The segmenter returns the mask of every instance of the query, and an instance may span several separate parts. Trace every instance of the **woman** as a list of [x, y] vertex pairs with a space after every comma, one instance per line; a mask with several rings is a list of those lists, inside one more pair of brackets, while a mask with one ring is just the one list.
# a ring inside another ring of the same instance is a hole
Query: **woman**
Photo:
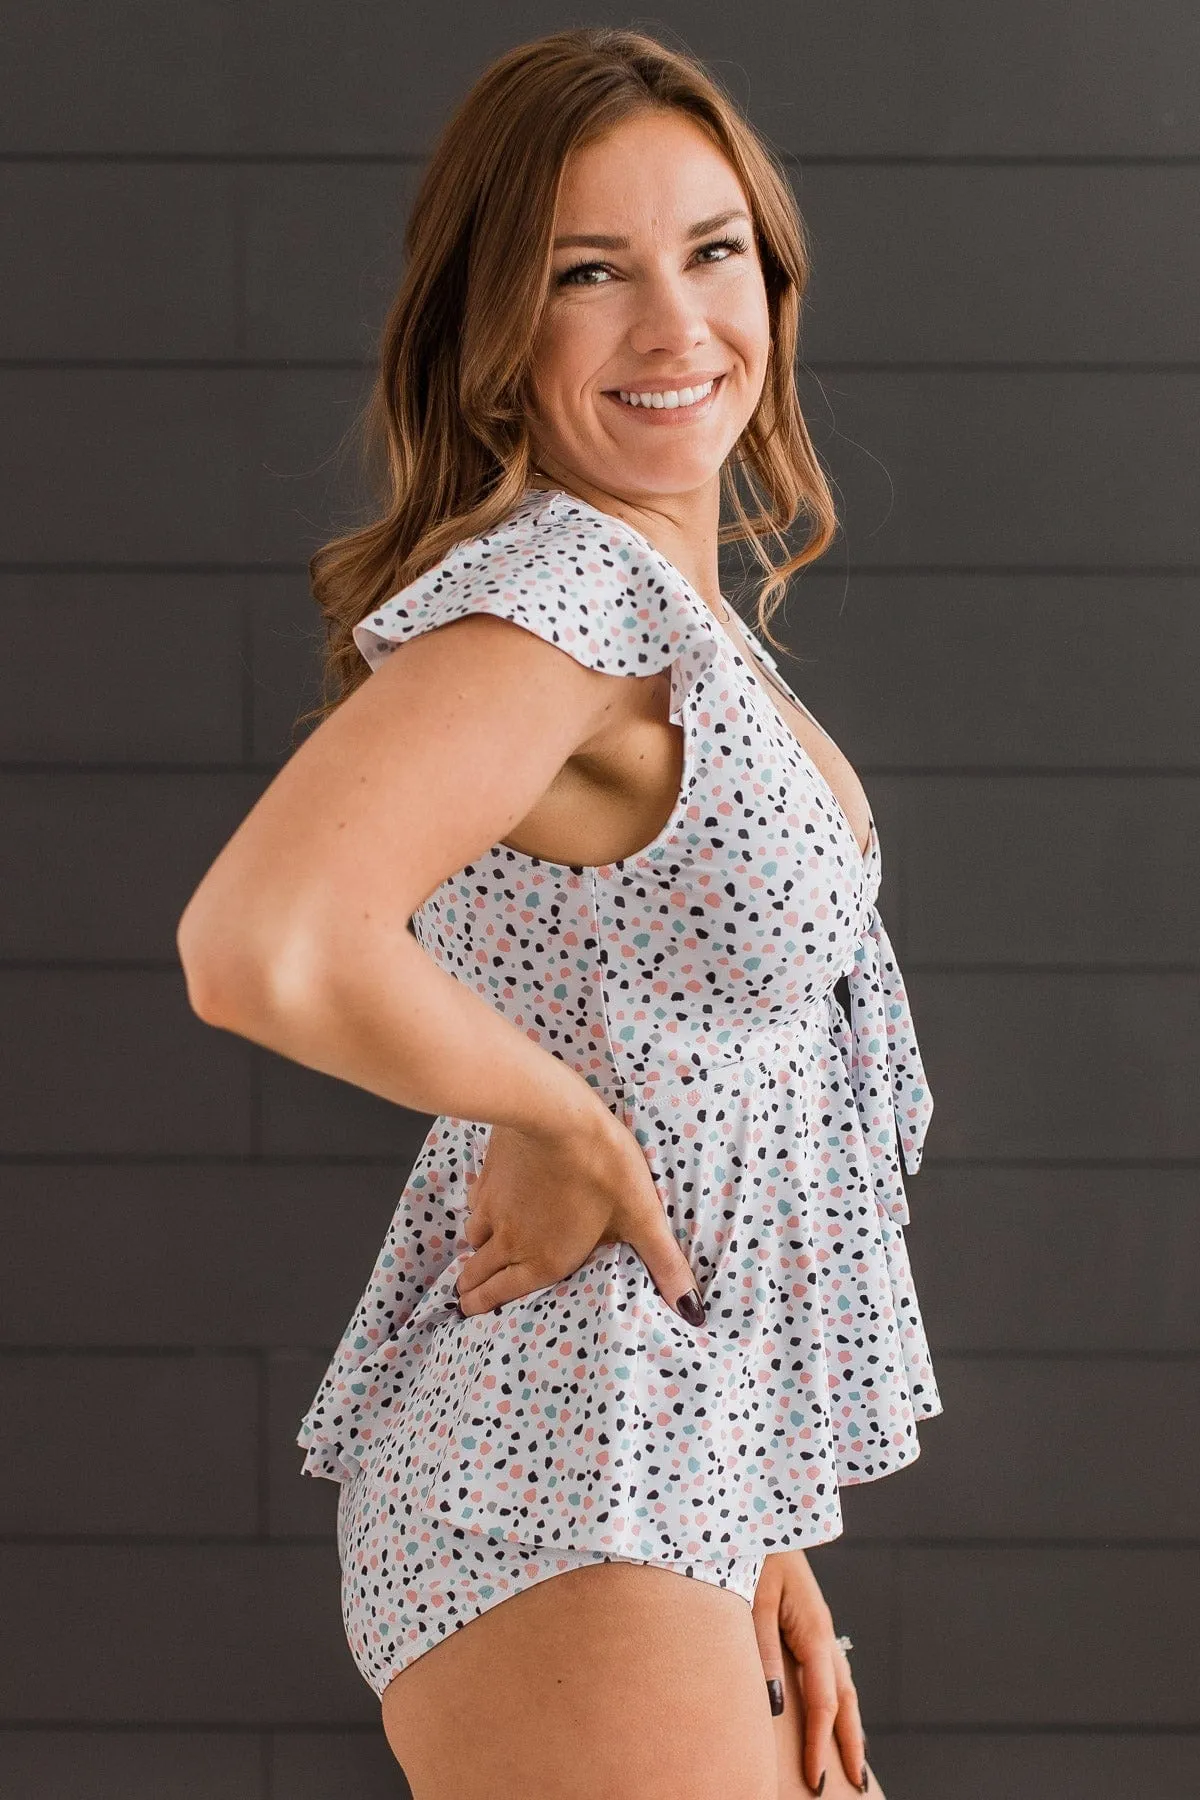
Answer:
[[[835, 510], [797, 406], [793, 360], [809, 261], [789, 187], [772, 157], [699, 65], [638, 33], [565, 31], [509, 52], [475, 86], [434, 152], [410, 220], [406, 278], [387, 325], [370, 432], [388, 454], [384, 513], [313, 559], [337, 698], [215, 862], [181, 920], [179, 940], [194, 1009], [208, 1021], [435, 1118], [368, 1285], [299, 1431], [307, 1473], [339, 1481], [338, 1533], [346, 1637], [417, 1799], [751, 1800], [875, 1791], [847, 1653], [804, 1553], [842, 1532], [838, 1490], [914, 1461], [917, 1421], [942, 1411], [905, 1250], [903, 1170], [916, 1171], [931, 1108], [903, 987], [876, 910], [881, 851], [861, 782], [720, 595], [718, 542], [747, 540], [767, 574], [758, 610], [834, 538]], [[758, 545], [805, 511], [812, 525], [804, 551], [775, 567]], [[735, 476], [766, 494], [748, 515]]]

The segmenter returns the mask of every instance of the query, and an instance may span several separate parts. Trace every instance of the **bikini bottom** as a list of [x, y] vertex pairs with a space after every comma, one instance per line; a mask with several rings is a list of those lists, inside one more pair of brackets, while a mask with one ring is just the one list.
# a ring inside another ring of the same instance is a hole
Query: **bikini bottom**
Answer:
[[669, 1561], [527, 1544], [466, 1530], [413, 1510], [406, 1502], [404, 1488], [391, 1465], [396, 1439], [386, 1436], [355, 1477], [342, 1484], [337, 1506], [337, 1540], [341, 1571], [341, 1609], [347, 1640], [359, 1673], [379, 1698], [394, 1675], [455, 1631], [508, 1598], [552, 1576], [600, 1562], [642, 1562], [730, 1589], [752, 1604], [766, 1556]]

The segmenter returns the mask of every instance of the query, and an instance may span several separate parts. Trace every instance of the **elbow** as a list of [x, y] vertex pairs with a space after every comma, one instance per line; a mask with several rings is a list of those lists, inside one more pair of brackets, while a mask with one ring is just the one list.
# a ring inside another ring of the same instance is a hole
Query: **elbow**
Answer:
[[201, 974], [194, 964], [186, 962], [182, 959], [187, 998], [190, 1009], [203, 1023], [216, 1027], [228, 1028], [220, 1001], [220, 990], [207, 973]]
[[222, 997], [228, 985], [227, 973], [224, 966], [228, 959], [228, 947], [223, 954], [219, 952], [210, 932], [201, 929], [193, 907], [189, 907], [180, 918], [176, 933], [176, 949], [185, 980], [188, 1004], [195, 1015], [205, 1023], [216, 1026], [225, 1025], [225, 1010]]
[[267, 995], [273, 982], [272, 965], [278, 946], [268, 948], [226, 919], [209, 917], [194, 899], [182, 915], [176, 930], [176, 948], [185, 979], [189, 1007], [204, 1023], [239, 1033], [256, 1016], [259, 996]]
[[181, 917], [176, 933], [177, 951], [186, 982], [188, 1002], [194, 1014], [207, 1024], [262, 1042], [274, 1035], [292, 1007], [309, 1007], [320, 969], [302, 948], [309, 938], [292, 935], [280, 927], [256, 934], [231, 926], [228, 920], [203, 920], [197, 910], [190, 906]]

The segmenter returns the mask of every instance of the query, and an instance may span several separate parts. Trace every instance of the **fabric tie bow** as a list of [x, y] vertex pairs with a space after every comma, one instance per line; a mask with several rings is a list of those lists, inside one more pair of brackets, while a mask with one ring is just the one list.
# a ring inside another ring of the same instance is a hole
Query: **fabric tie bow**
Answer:
[[933, 1105], [917, 1042], [914, 1024], [894, 950], [876, 907], [872, 908], [859, 942], [842, 972], [847, 979], [851, 1004], [849, 1024], [839, 1005], [834, 1007], [864, 1139], [870, 1153], [876, 1199], [891, 1219], [902, 1226], [910, 1222], [901, 1169], [912, 1175], [918, 1171]]

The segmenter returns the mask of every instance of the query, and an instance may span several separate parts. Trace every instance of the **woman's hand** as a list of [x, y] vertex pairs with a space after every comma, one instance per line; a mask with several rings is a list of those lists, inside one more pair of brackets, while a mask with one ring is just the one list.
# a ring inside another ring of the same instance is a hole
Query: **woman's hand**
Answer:
[[[465, 1236], [476, 1252], [465, 1264], [458, 1283], [460, 1305], [465, 1315], [480, 1313], [548, 1286], [578, 1271], [599, 1244], [629, 1243], [640, 1256], [662, 1297], [692, 1325], [702, 1325], [704, 1317], [694, 1275], [670, 1224], [641, 1146], [629, 1128], [600, 1102], [571, 1114], [539, 1134], [494, 1123], [481, 1169], [469, 1184], [469, 1215]], [[681, 1296], [695, 1296], [691, 1314], [680, 1305]]]
[[866, 1745], [855, 1687], [846, 1653], [837, 1643], [832, 1616], [802, 1549], [767, 1555], [753, 1604], [755, 1630], [767, 1683], [778, 1682], [775, 1694], [784, 1694], [784, 1643], [795, 1659], [803, 1702], [802, 1743], [802, 1775], [814, 1794], [820, 1788], [834, 1748], [834, 1733], [849, 1782], [860, 1792], [865, 1771]]

